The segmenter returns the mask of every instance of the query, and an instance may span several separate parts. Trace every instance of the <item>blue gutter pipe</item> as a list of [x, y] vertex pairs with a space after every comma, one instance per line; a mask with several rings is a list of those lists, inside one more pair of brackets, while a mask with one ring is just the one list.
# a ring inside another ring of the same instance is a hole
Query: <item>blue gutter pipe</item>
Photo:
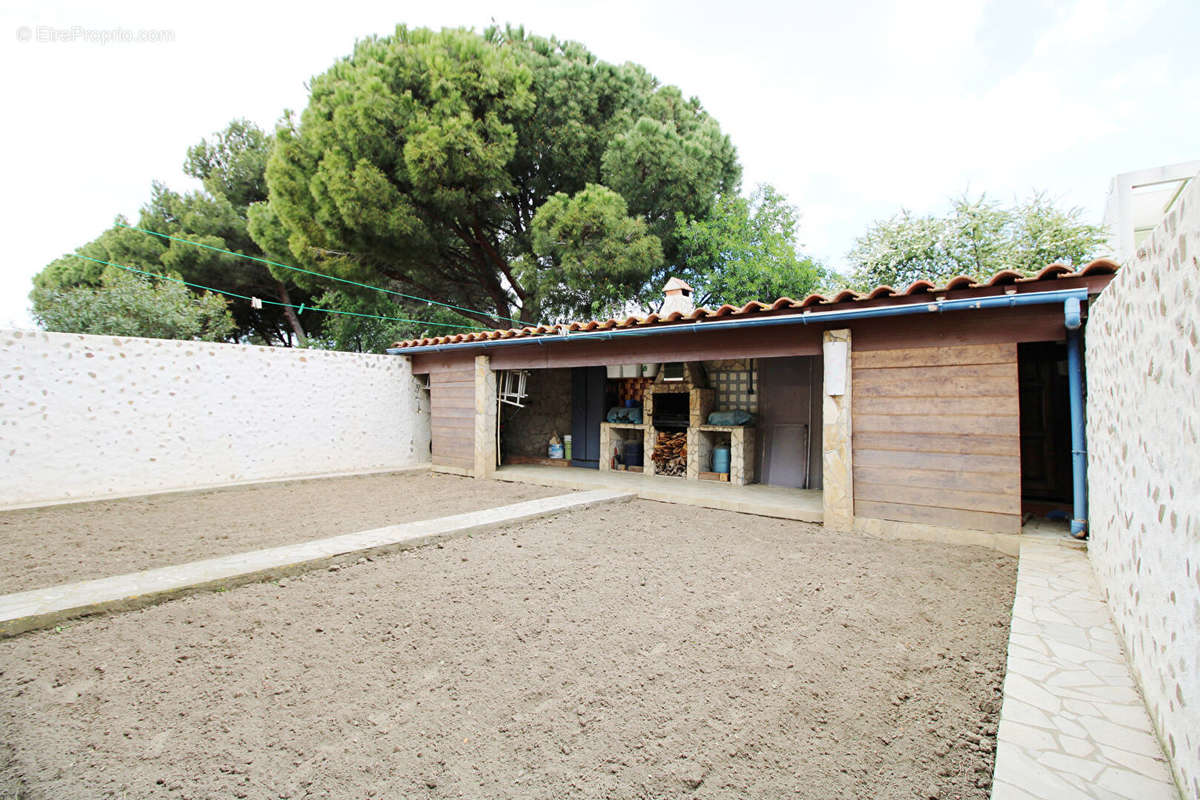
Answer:
[[1087, 485], [1086, 481], [1087, 463], [1085, 436], [1085, 420], [1083, 402], [1083, 392], [1080, 301], [1074, 297], [1065, 302], [1065, 325], [1067, 329], [1068, 378], [1069, 382], [1073, 484], [1073, 503], [1074, 513], [1070, 525], [1071, 534], [1076, 538], [1085, 538], [1088, 532], [1087, 495]]
[[957, 299], [829, 312], [806, 312], [771, 317], [687, 323], [670, 323], [652, 327], [569, 333], [399, 348], [389, 348], [386, 352], [393, 355], [411, 355], [462, 350], [484, 350], [498, 347], [566, 342], [607, 341], [622, 337], [635, 337], [776, 326], [821, 324], [827, 322], [848, 322], [860, 319], [965, 310], [1004, 308], [1060, 303], [1064, 304], [1064, 323], [1067, 330], [1070, 407], [1072, 443], [1074, 506], [1070, 532], [1081, 539], [1087, 533], [1086, 460], [1080, 341], [1081, 305], [1088, 297], [1087, 289], [1079, 288], [979, 298]]

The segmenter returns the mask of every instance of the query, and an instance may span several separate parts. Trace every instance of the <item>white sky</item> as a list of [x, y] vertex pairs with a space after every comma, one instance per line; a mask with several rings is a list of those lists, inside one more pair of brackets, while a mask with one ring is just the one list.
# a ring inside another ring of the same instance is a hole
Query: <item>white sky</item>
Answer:
[[[732, 137], [745, 168], [744, 185], [772, 181], [801, 209], [805, 250], [836, 267], [866, 225], [905, 206], [919, 212], [942, 210], [948, 198], [967, 189], [1007, 200], [1040, 188], [1099, 222], [1111, 175], [1200, 157], [1200, 57], [1200, 3], [1195, 0], [844, 0], [840, 2], [687, 2], [533, 0], [406, 2], [338, 2], [308, 14], [299, 4], [117, 2], [97, 3], [7, 0], [0, 12], [0, 71], [3, 76], [2, 197], [7, 255], [0, 267], [0, 326], [28, 327], [29, 278], [51, 260], [98, 235], [119, 212], [134, 217], [156, 178], [178, 189], [193, 188], [181, 169], [187, 147], [242, 115], [270, 129], [284, 108], [299, 110], [306, 104], [305, 82], [350, 51], [357, 37], [391, 31], [396, 24], [483, 27], [492, 19], [583, 42], [603, 60], [640, 62], [662, 80], [698, 97]], [[37, 26], [172, 30], [171, 43], [37, 42]], [[35, 41], [18, 41], [21, 26], [32, 28]]]

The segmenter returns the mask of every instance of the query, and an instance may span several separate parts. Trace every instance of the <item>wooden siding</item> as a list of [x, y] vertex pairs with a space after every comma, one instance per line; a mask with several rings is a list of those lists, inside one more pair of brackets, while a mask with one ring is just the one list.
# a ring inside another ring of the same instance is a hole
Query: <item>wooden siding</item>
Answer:
[[1016, 343], [1005, 343], [895, 349], [859, 350], [856, 336], [852, 364], [854, 496], [856, 516], [1018, 534], [1021, 526], [1019, 405]]
[[474, 468], [475, 394], [475, 374], [473, 361], [468, 361], [430, 372], [431, 429], [432, 439], [432, 462], [434, 466], [459, 468], [469, 471]]

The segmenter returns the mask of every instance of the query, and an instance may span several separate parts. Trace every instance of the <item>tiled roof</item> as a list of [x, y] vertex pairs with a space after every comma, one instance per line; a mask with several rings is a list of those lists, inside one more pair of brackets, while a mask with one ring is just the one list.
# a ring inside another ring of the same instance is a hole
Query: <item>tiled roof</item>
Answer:
[[866, 293], [844, 290], [830, 297], [814, 294], [798, 301], [784, 296], [770, 303], [752, 301], [740, 307], [727, 304], [715, 309], [700, 307], [688, 314], [676, 312], [663, 316], [652, 314], [642, 317], [632, 316], [622, 319], [597, 320], [463, 333], [395, 342], [394, 348], [477, 342], [554, 334], [664, 325], [681, 322], [699, 322], [703, 320], [747, 317], [770, 313], [795, 312], [819, 306], [831, 306], [922, 295], [937, 295], [961, 289], [995, 288], [999, 291], [1010, 285], [1114, 274], [1119, 267], [1107, 259], [1098, 259], [1075, 271], [1063, 264], [1051, 264], [1028, 278], [1013, 270], [1004, 270], [979, 283], [967, 276], [958, 276], [939, 286], [924, 280], [916, 281], [901, 292], [889, 286], [880, 286]]

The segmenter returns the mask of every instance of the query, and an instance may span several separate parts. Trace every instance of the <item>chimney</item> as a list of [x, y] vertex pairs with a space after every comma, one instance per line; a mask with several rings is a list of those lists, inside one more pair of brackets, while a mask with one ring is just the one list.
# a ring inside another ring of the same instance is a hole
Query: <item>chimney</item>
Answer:
[[685, 282], [673, 276], [664, 287], [665, 300], [659, 315], [664, 317], [677, 311], [684, 315], [690, 314], [695, 309], [692, 287]]

